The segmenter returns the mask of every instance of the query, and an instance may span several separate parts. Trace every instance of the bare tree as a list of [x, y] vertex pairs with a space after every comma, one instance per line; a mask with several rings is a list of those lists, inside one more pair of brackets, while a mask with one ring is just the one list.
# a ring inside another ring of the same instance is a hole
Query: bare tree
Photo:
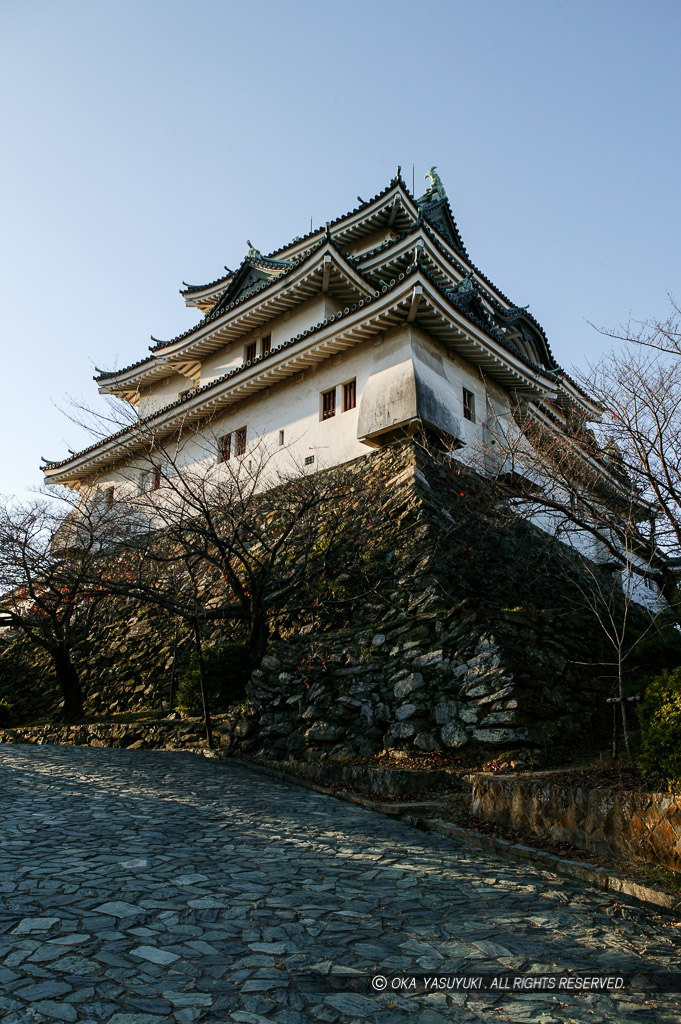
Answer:
[[83, 716], [83, 696], [78, 672], [73, 659], [73, 651], [89, 634], [95, 612], [105, 594], [101, 589], [91, 589], [91, 574], [105, 537], [114, 535], [111, 511], [106, 500], [100, 497], [93, 502], [61, 496], [62, 500], [38, 498], [26, 503], [8, 502], [0, 506], [0, 569], [2, 585], [0, 603], [5, 621], [50, 655], [63, 699], [62, 717], [66, 722]]
[[681, 314], [677, 306], [672, 304], [672, 314], [666, 321], [627, 326], [617, 337], [626, 344], [599, 361], [589, 374], [588, 383], [592, 392], [605, 408], [603, 432], [611, 435], [612, 445], [617, 447], [621, 466], [640, 500], [648, 504], [657, 547], [669, 556], [655, 565], [655, 578], [667, 600], [679, 616], [677, 592], [679, 552], [681, 545]]
[[[210, 622], [225, 621], [243, 625], [248, 631], [249, 669], [258, 667], [267, 645], [272, 614], [291, 601], [300, 600], [311, 576], [321, 573], [337, 536], [343, 535], [347, 546], [347, 523], [342, 507], [351, 510], [358, 530], [361, 490], [350, 471], [339, 467], [331, 473], [316, 473], [298, 464], [289, 451], [239, 437], [233, 448], [204, 422], [197, 428], [186, 427], [164, 438], [148, 431], [143, 423], [134, 428], [136, 458], [133, 466], [120, 471], [113, 500], [117, 521], [127, 523], [112, 544], [101, 547], [98, 558], [90, 567], [90, 590], [158, 605], [187, 622], [195, 639], [208, 743], [212, 744], [209, 708], [205, 687], [201, 641], [203, 627]], [[100, 488], [110, 489], [110, 483], [99, 482]]]
[[[221, 458], [219, 445], [204, 428], [200, 437], [160, 442], [156, 437], [143, 459], [146, 486], [131, 486], [118, 500], [119, 509], [126, 504], [131, 530], [112, 563], [106, 582], [111, 591], [158, 604], [184, 617], [247, 623], [251, 665], [256, 668], [267, 646], [269, 610], [282, 604], [307, 576], [312, 561], [318, 564], [338, 527], [338, 508], [354, 489], [341, 468], [330, 474], [308, 472], [280, 450], [273, 451], [257, 439], [239, 454]], [[193, 459], [186, 458], [191, 445]]]
[[618, 756], [618, 711], [627, 756], [632, 759], [632, 752], [626, 706], [638, 698], [626, 696], [626, 673], [632, 658], [653, 633], [662, 634], [669, 621], [669, 609], [666, 601], [648, 589], [655, 570], [653, 565], [643, 566], [636, 522], [630, 521], [627, 529], [621, 522], [619, 534], [622, 547], [620, 560], [598, 564], [575, 551], [575, 570], [570, 573], [570, 583], [579, 603], [588, 611], [598, 626], [610, 656], [601, 666], [614, 681], [609, 701], [613, 709], [612, 754], [614, 761]]

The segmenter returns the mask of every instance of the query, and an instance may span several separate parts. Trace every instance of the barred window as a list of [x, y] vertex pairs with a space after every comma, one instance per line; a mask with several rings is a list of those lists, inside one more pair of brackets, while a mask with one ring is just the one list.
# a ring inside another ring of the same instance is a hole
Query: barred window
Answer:
[[306, 466], [307, 465], [311, 465], [314, 463], [315, 459], [314, 455], [310, 455], [312, 456], [307, 456], [304, 461]]
[[322, 394], [322, 420], [327, 420], [335, 415], [336, 407], [336, 389], [334, 388]]
[[246, 451], [247, 439], [247, 428], [243, 427], [235, 432], [235, 455], [238, 456], [244, 455]]
[[160, 467], [155, 466], [150, 469], [142, 472], [139, 487], [140, 493], [148, 493], [159, 489], [161, 482], [161, 471]]
[[354, 380], [347, 382], [343, 385], [343, 411], [348, 411], [356, 407], [356, 380]]
[[255, 341], [245, 347], [245, 363], [253, 360], [256, 358], [257, 346]]
[[271, 351], [271, 335], [266, 335], [268, 336], [263, 337], [261, 345], [261, 354], [264, 355]]
[[463, 387], [463, 412], [464, 418], [472, 422], [475, 422], [475, 397], [474, 393]]
[[229, 460], [231, 456], [231, 433], [222, 436], [218, 440], [218, 462], [225, 462]]

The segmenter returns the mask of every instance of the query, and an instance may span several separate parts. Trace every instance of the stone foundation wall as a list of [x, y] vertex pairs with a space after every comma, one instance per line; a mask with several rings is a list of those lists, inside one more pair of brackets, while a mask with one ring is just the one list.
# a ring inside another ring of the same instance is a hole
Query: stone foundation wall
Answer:
[[247, 688], [251, 710], [258, 723], [248, 745], [269, 757], [281, 755], [319, 761], [325, 754], [337, 759], [365, 756], [392, 749], [415, 749], [425, 753], [440, 749], [460, 749], [469, 742], [524, 743], [528, 737], [527, 729], [517, 725], [517, 708], [512, 703], [513, 680], [504, 669], [494, 637], [482, 636], [467, 620], [444, 622], [434, 616], [399, 623], [381, 632], [366, 631], [334, 637], [301, 637], [277, 648], [277, 655], [266, 656]]
[[[10, 729], [0, 729], [0, 743], [68, 744], [101, 747], [118, 747], [132, 749], [176, 749], [206, 747], [205, 732], [202, 721], [194, 719], [187, 721], [170, 721], [127, 723], [115, 723], [107, 722], [70, 725], [51, 725]], [[220, 722], [219, 718], [215, 724], [218, 737]]]
[[475, 816], [532, 834], [547, 835], [597, 855], [610, 855], [624, 860], [637, 859], [681, 870], [681, 797], [662, 794], [564, 786], [551, 783], [549, 775], [538, 774], [530, 778], [476, 774], [472, 776], [472, 811]]
[[[408, 443], [365, 456], [349, 466], [362, 493], [370, 492], [373, 527], [360, 544], [353, 532], [319, 577], [308, 580], [270, 613], [271, 638], [260, 668], [253, 672], [243, 700], [224, 715], [221, 742], [230, 752], [284, 760], [341, 761], [394, 749], [421, 754], [443, 749], [471, 757], [526, 747], [540, 748], [567, 738], [589, 736], [606, 714], [608, 685], [588, 671], [590, 662], [600, 663], [598, 629], [569, 602], [562, 570], [566, 555], [556, 543], [529, 524], [498, 514], [498, 503], [486, 497], [481, 482], [446, 460], [435, 461], [419, 445]], [[190, 663], [192, 646], [188, 628], [163, 611], [116, 600], [104, 605], [90, 637], [73, 653], [83, 684], [87, 718], [104, 718], [114, 712], [170, 710], [170, 680], [175, 663], [175, 693]], [[47, 656], [31, 650], [19, 637], [0, 642], [0, 696], [13, 705], [11, 723], [58, 716], [60, 701]], [[227, 624], [206, 627], [206, 649], [234, 639]]]

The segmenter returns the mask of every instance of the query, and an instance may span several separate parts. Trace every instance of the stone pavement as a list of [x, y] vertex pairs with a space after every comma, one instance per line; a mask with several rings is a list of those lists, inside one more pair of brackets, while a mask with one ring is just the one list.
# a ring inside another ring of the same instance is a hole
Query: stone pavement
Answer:
[[[282, 783], [237, 764], [211, 761], [188, 754], [99, 748], [10, 745], [0, 747], [0, 1018], [6, 1024], [71, 1021], [111, 1024], [188, 1024], [233, 1021], [241, 1024], [374, 1021], [378, 1024], [444, 1024], [448, 1021], [575, 1022], [626, 1021], [679, 1023], [681, 993], [584, 993], [374, 992], [366, 976], [435, 970], [462, 973], [501, 971], [627, 971], [678, 969], [681, 930], [675, 920], [614, 904], [611, 896], [547, 877], [324, 795]], [[354, 986], [346, 972], [359, 972]]]

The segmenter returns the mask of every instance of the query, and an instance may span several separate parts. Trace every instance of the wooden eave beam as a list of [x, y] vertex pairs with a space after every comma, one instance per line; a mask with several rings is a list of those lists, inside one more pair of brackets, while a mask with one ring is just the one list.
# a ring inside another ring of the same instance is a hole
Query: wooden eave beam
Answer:
[[423, 294], [423, 289], [421, 285], [415, 285], [412, 292], [409, 311], [407, 315], [407, 322], [412, 323], [415, 319]]
[[322, 286], [321, 291], [325, 295], [328, 291], [331, 269], [332, 258], [330, 254], [326, 254], [324, 257], [324, 262]]

